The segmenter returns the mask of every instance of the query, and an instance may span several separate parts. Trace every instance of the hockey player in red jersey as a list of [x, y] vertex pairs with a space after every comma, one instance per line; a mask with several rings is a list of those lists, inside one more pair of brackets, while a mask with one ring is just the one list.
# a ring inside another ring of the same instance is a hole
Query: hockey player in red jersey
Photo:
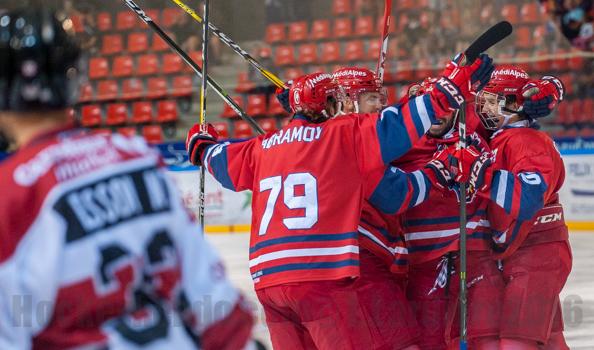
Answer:
[[485, 127], [492, 132], [490, 143], [494, 159], [491, 168], [476, 169], [475, 176], [471, 176], [471, 186], [478, 190], [479, 195], [491, 200], [488, 211], [497, 251], [503, 264], [503, 273], [506, 284], [500, 325], [501, 349], [568, 349], [563, 337], [563, 325], [559, 296], [571, 269], [572, 260], [568, 237], [568, 231], [563, 219], [563, 210], [559, 200], [558, 192], [564, 182], [564, 167], [562, 159], [551, 138], [546, 133], [536, 130], [536, 120], [547, 115], [563, 98], [564, 89], [560, 80], [549, 75], [532, 81], [526, 72], [514, 66], [500, 66], [494, 72], [491, 81], [477, 97], [477, 110]]
[[386, 104], [386, 92], [381, 83], [374, 72], [366, 68], [360, 67], [342, 67], [332, 73], [335, 82], [338, 86], [338, 115], [357, 113], [377, 113], [381, 111]]
[[0, 350], [43, 349], [225, 349], [254, 348], [249, 341], [253, 321], [238, 292], [227, 280], [222, 263], [213, 249], [203, 238], [199, 227], [183, 206], [177, 191], [165, 172], [158, 152], [150, 149], [142, 139], [119, 136], [91, 135], [71, 124], [66, 109], [73, 101], [78, 49], [65, 29], [70, 26], [47, 9], [39, 8], [3, 13], [0, 26], [0, 129], [19, 150], [0, 164], [0, 324]]
[[[253, 189], [250, 267], [257, 294], [265, 310], [273, 345], [278, 348], [359, 349], [416, 349], [416, 327], [409, 326], [401, 316], [400, 305], [386, 302], [393, 290], [394, 282], [373, 279], [368, 271], [376, 268], [359, 255], [357, 228], [360, 219], [361, 203], [365, 198], [374, 199], [387, 210], [407, 207], [414, 198], [414, 184], [418, 178], [387, 169], [390, 162], [408, 150], [436, 119], [449, 114], [449, 108], [457, 108], [457, 101], [471, 97], [471, 83], [488, 78], [481, 74], [490, 69], [491, 62], [483, 57], [454, 74], [449, 70], [444, 71], [446, 87], [412, 100], [406, 105], [388, 107], [379, 114], [345, 116], [329, 120], [336, 112], [335, 87], [329, 74], [312, 74], [296, 81], [289, 92], [292, 107], [296, 114], [290, 123], [281, 130], [239, 143], [216, 143], [216, 135], [204, 135], [196, 125], [188, 134], [187, 146], [191, 161], [205, 166], [224, 187], [237, 191]], [[410, 193], [399, 203], [382, 203], [381, 180], [392, 177], [402, 180], [395, 185]]]

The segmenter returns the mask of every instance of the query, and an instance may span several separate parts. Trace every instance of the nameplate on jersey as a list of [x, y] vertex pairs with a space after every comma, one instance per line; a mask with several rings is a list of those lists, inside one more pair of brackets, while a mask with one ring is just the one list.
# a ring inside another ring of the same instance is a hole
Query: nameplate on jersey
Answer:
[[306, 126], [297, 126], [281, 130], [267, 138], [262, 141], [262, 149], [269, 149], [272, 147], [283, 144], [287, 144], [295, 142], [303, 142], [308, 143], [319, 139], [321, 135], [323, 127], [318, 126], [314, 127]]
[[114, 175], [91, 182], [69, 191], [60, 197], [54, 206], [54, 210], [61, 214], [67, 225], [66, 242], [72, 242], [97, 232], [144, 215], [148, 215], [167, 211], [171, 209], [170, 195], [162, 173], [152, 167], [131, 172]]

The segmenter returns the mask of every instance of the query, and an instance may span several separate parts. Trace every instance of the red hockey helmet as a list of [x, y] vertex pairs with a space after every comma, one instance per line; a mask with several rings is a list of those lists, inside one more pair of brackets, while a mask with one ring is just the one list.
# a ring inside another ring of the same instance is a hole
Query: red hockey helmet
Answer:
[[295, 113], [301, 113], [324, 114], [327, 104], [329, 98], [335, 98], [336, 94], [336, 84], [333, 82], [332, 75], [325, 73], [312, 73], [301, 77], [295, 80], [293, 84], [290, 88], [289, 97], [289, 102], [292, 109]]
[[333, 74], [334, 80], [339, 90], [340, 97], [344, 98], [347, 97], [354, 101], [358, 100], [359, 94], [366, 92], [376, 92], [381, 93], [385, 98], [385, 91], [380, 81], [376, 76], [376, 74], [367, 68], [359, 67], [346, 67], [336, 70]]
[[[495, 130], [507, 124], [508, 120], [518, 112], [507, 107], [512, 102], [522, 105], [524, 101], [522, 94], [522, 89], [530, 80], [529, 75], [523, 70], [512, 65], [501, 65], [494, 70], [491, 76], [491, 80], [477, 96], [476, 101], [476, 107], [477, 113], [486, 129], [491, 130]], [[501, 118], [505, 119], [502, 125], [500, 122]]]

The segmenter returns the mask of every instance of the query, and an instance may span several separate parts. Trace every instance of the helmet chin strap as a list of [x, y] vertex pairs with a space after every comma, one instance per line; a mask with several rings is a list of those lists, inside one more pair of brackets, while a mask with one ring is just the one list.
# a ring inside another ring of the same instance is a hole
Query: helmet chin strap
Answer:
[[519, 113], [516, 111], [510, 109], [506, 107], [501, 107], [499, 115], [503, 116], [504, 120], [503, 123], [500, 128], [502, 128], [508, 125], [511, 119], [512, 118]]
[[338, 101], [337, 104], [337, 108], [336, 112], [333, 116], [333, 118], [343, 115], [344, 115], [348, 114], [344, 112], [344, 106], [342, 102]]

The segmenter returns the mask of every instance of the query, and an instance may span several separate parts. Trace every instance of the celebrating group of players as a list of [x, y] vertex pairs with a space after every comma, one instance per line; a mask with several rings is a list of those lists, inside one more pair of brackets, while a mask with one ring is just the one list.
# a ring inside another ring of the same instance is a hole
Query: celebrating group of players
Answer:
[[[205, 133], [196, 125], [189, 131], [186, 144], [192, 163], [202, 164], [226, 188], [234, 191], [253, 190], [253, 211], [249, 258], [249, 265], [258, 298], [264, 309], [274, 348], [280, 349], [458, 349], [459, 233], [459, 196], [467, 195], [468, 333], [470, 349], [566, 349], [559, 295], [571, 269], [571, 254], [567, 231], [557, 193], [564, 181], [564, 164], [551, 138], [538, 129], [537, 118], [546, 117], [563, 98], [564, 88], [559, 79], [549, 75], [533, 81], [524, 70], [509, 65], [495, 66], [485, 53], [465, 66], [465, 55], [458, 55], [439, 76], [409, 86], [406, 96], [388, 103], [382, 86], [372, 71], [357, 67], [341, 68], [332, 74], [316, 73], [297, 78], [279, 97], [294, 114], [290, 122], [280, 130], [240, 143], [220, 143], [212, 129]], [[460, 149], [456, 122], [461, 102], [465, 100], [469, 148]], [[468, 182], [469, 192], [461, 195], [458, 182]]]

